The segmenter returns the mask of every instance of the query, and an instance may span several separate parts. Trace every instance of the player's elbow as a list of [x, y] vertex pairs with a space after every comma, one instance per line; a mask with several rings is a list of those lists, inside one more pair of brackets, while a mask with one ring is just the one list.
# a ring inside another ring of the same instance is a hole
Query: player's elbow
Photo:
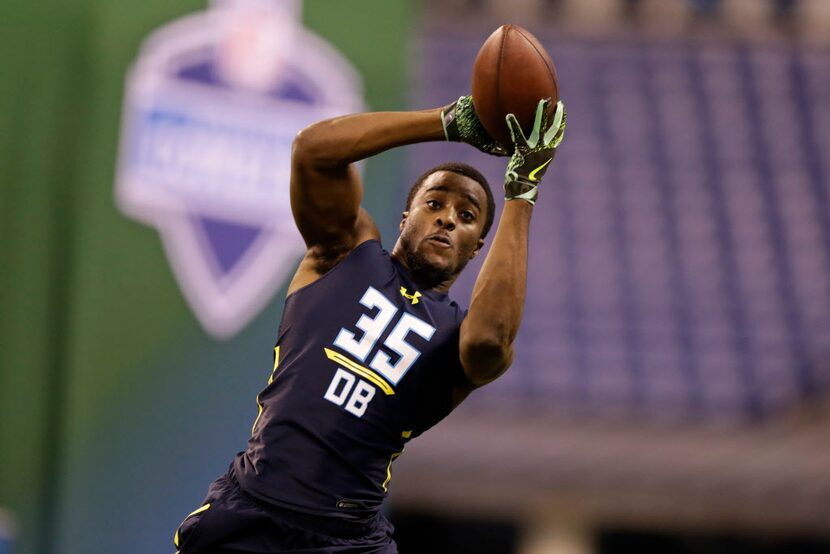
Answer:
[[326, 135], [321, 126], [321, 123], [316, 123], [299, 131], [295, 137], [292, 144], [292, 162], [295, 166], [318, 167], [326, 166], [330, 163], [331, 149], [326, 142]]
[[297, 133], [292, 144], [292, 160], [296, 163], [309, 163], [316, 156], [319, 149], [319, 140], [312, 126], [303, 129]]
[[462, 341], [460, 351], [461, 362], [468, 380], [475, 386], [482, 386], [496, 379], [508, 369], [512, 361], [513, 353], [512, 344], [500, 340], [484, 338], [476, 338]]

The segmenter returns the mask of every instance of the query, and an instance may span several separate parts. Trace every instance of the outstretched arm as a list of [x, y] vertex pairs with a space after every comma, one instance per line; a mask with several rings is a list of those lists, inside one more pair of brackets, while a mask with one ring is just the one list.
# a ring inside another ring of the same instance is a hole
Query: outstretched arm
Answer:
[[533, 132], [526, 139], [514, 117], [507, 116], [515, 147], [515, 151], [508, 165], [505, 180], [505, 203], [493, 242], [475, 284], [468, 314], [461, 326], [460, 343], [460, 356], [468, 383], [456, 391], [456, 401], [460, 402], [471, 389], [494, 380], [508, 368], [513, 358], [513, 344], [519, 328], [525, 299], [526, 285], [529, 225], [537, 194], [537, 186], [552, 160], [564, 134], [565, 114], [563, 105], [559, 102], [552, 121], [548, 122], [545, 115], [548, 101], [541, 101], [538, 107]]
[[525, 299], [529, 227], [533, 206], [521, 200], [512, 200], [505, 203], [493, 242], [474, 286], [468, 314], [461, 326], [460, 343], [461, 362], [470, 385], [467, 391], [492, 381], [504, 372], [509, 366], [513, 357], [512, 345], [518, 331]]
[[289, 288], [289, 292], [308, 284], [330, 269], [356, 246], [372, 238], [378, 238], [379, 234], [369, 215], [360, 207], [363, 194], [361, 178], [353, 163], [391, 148], [408, 144], [445, 138], [439, 109], [414, 112], [380, 112], [355, 114], [326, 120], [307, 127], [298, 134], [293, 143], [290, 191], [292, 212], [297, 226], [307, 246], [307, 252]]

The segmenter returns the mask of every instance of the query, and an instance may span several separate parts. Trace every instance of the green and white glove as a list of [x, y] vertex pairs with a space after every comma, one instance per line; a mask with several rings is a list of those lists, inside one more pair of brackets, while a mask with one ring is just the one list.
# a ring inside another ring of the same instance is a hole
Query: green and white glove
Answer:
[[557, 148], [563, 139], [566, 126], [566, 112], [562, 102], [557, 102], [552, 121], [548, 122], [547, 109], [551, 99], [539, 101], [536, 111], [533, 128], [529, 137], [525, 137], [520, 125], [513, 114], [507, 114], [506, 120], [514, 146], [514, 151], [506, 170], [504, 187], [506, 200], [521, 199], [535, 205], [541, 179], [555, 156]]
[[510, 154], [507, 150], [498, 144], [489, 134], [483, 126], [475, 112], [472, 96], [463, 96], [443, 109], [441, 115], [446, 141], [461, 142], [471, 145], [485, 153], [498, 156], [506, 156]]

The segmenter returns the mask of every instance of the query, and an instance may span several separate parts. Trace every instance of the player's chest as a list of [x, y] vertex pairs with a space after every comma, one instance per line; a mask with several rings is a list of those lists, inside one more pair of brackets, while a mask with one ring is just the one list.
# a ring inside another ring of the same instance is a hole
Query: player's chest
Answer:
[[457, 340], [457, 324], [447, 308], [418, 292], [400, 284], [367, 285], [360, 291], [349, 291], [336, 295], [337, 301], [322, 310], [312, 330], [293, 329], [294, 337], [315, 335], [314, 349], [321, 364], [316, 364], [315, 379], [326, 376], [324, 399], [359, 417], [363, 416], [370, 404], [397, 404], [417, 389], [421, 380], [440, 367], [440, 358], [453, 349], [450, 343]]

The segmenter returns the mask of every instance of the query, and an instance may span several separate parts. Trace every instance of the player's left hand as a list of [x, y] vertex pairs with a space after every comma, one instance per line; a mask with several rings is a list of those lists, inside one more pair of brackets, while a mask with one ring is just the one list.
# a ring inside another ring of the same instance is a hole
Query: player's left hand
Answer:
[[441, 114], [445, 137], [448, 141], [461, 142], [469, 144], [485, 153], [498, 156], [508, 156], [510, 153], [493, 139], [483, 126], [475, 112], [472, 96], [462, 96], [456, 101], [443, 108]]
[[508, 164], [505, 176], [505, 200], [522, 199], [534, 205], [538, 194], [538, 186], [542, 177], [555, 157], [556, 151], [564, 136], [566, 125], [566, 112], [562, 101], [557, 102], [553, 116], [548, 122], [547, 109], [551, 99], [540, 100], [537, 106], [533, 127], [529, 138], [525, 136], [514, 114], [507, 114], [506, 119], [514, 146], [514, 152]]

